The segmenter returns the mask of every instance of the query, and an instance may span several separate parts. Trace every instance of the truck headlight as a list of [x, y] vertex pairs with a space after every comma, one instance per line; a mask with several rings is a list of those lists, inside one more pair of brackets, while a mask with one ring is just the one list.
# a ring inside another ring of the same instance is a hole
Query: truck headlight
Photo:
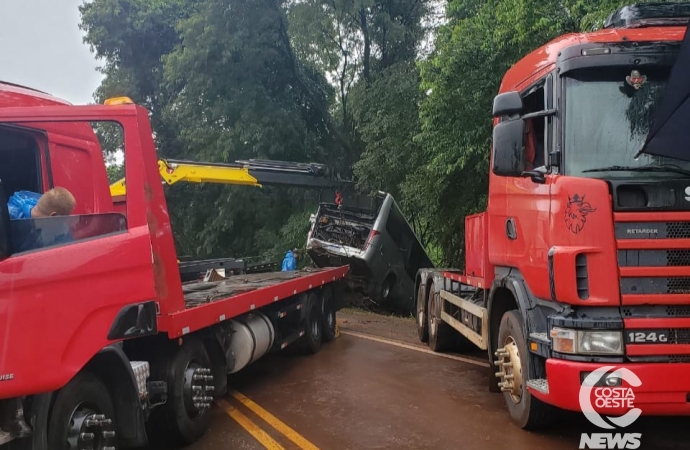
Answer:
[[581, 354], [594, 355], [598, 354], [611, 355], [619, 355], [623, 354], [622, 336], [622, 331], [588, 331], [567, 329], [554, 327], [551, 332], [553, 346], [553, 350], [560, 353], [573, 354]]

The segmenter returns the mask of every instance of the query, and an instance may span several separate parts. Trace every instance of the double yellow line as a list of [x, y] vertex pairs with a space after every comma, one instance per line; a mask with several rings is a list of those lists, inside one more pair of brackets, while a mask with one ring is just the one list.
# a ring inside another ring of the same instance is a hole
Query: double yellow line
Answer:
[[[239, 392], [232, 390], [228, 392], [239, 402], [303, 450], [320, 450], [316, 446], [263, 408]], [[218, 399], [216, 402], [226, 413], [249, 433], [268, 450], [285, 450], [285, 448], [262, 429], [248, 417], [239, 410], [223, 399]]]

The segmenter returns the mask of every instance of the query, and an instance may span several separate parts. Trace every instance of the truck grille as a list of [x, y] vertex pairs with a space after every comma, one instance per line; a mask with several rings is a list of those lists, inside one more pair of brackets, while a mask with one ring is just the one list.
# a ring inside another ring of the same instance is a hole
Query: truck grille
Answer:
[[620, 267], [633, 267], [638, 266], [661, 267], [669, 267], [690, 266], [690, 250], [618, 250], [618, 262]]
[[690, 222], [668, 222], [665, 224], [666, 228], [667, 238], [676, 239], [686, 239], [690, 238]]
[[690, 305], [675, 305], [663, 306], [658, 306], [626, 307], [622, 308], [623, 319], [628, 318], [639, 317], [643, 318], [648, 317], [660, 317], [664, 318], [671, 317], [690, 317]]
[[[661, 333], [666, 337], [663, 342], [629, 341], [630, 361], [654, 361], [681, 362], [690, 361], [690, 353], [687, 349], [690, 344], [690, 297], [690, 215], [686, 212], [672, 213], [615, 213], [615, 234], [618, 244], [618, 268], [626, 268], [626, 276], [620, 276], [620, 287], [623, 317], [628, 323], [627, 333]], [[629, 268], [649, 268], [649, 271], [633, 270]], [[669, 328], [669, 320], [675, 320], [674, 328]], [[641, 318], [645, 328], [637, 331], [636, 326], [640, 328]], [[688, 220], [669, 220], [678, 216]], [[673, 244], [669, 245], [669, 240], [673, 240]]]

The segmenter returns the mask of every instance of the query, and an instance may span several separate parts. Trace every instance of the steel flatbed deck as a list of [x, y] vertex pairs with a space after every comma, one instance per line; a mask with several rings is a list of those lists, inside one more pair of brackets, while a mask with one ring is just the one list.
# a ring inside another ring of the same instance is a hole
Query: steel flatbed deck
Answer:
[[211, 324], [223, 321], [312, 289], [342, 279], [350, 271], [348, 266], [330, 268], [312, 268], [302, 271], [262, 273], [256, 274], [236, 275], [217, 282], [202, 282], [184, 283], [183, 288], [186, 309], [159, 318], [159, 330], [167, 332], [170, 337], [179, 337], [206, 327]]

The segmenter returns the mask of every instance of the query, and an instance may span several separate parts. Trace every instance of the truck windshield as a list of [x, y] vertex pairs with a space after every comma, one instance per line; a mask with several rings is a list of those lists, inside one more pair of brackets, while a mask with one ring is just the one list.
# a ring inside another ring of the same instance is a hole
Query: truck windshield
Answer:
[[565, 170], [568, 175], [590, 177], [671, 177], [690, 170], [690, 162], [642, 154], [637, 159], [633, 158], [643, 144], [649, 130], [655, 107], [664, 93], [670, 69], [661, 67], [641, 69], [635, 72], [629, 67], [604, 68], [598, 67], [570, 73], [565, 81]]

